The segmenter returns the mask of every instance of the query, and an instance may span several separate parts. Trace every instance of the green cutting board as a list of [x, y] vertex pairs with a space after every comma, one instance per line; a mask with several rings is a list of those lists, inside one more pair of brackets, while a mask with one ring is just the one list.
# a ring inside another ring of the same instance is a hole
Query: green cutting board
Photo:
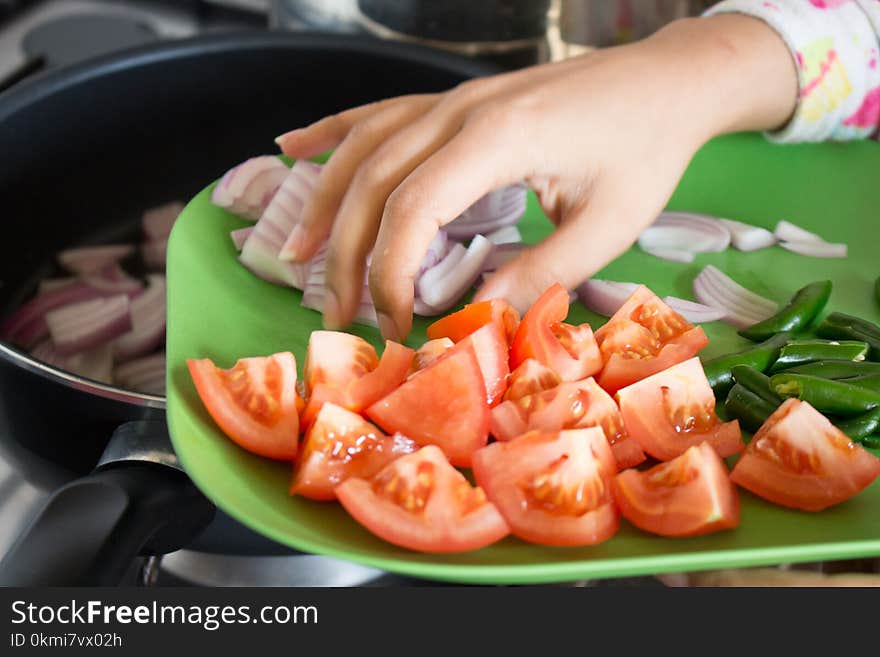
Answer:
[[[319, 503], [287, 495], [291, 466], [250, 455], [223, 436], [202, 406], [187, 371], [185, 359], [208, 357], [227, 368], [238, 358], [291, 350], [302, 368], [310, 331], [321, 328], [320, 314], [300, 307], [300, 293], [259, 281], [238, 263], [228, 232], [247, 224], [209, 203], [210, 186], [191, 201], [179, 219], [170, 240], [168, 256], [168, 420], [176, 452], [192, 479], [220, 508], [245, 525], [295, 549], [337, 557], [412, 576], [472, 583], [533, 583], [872, 556], [880, 556], [880, 481], [845, 504], [816, 514], [783, 509], [742, 492], [742, 520], [739, 529], [697, 538], [673, 539], [649, 535], [623, 522], [618, 534], [602, 545], [578, 548], [554, 548], [531, 545], [512, 536], [489, 548], [458, 555], [426, 555], [395, 547], [366, 532], [336, 503]], [[880, 314], [872, 296], [873, 281], [880, 273], [880, 143], [776, 146], [755, 135], [735, 135], [712, 141], [697, 154], [668, 207], [705, 212], [772, 228], [782, 218], [849, 246], [849, 259], [829, 260], [799, 256], [776, 247], [750, 253], [733, 251], [698, 256], [692, 265], [657, 260], [634, 247], [600, 272], [596, 277], [645, 283], [658, 294], [692, 298], [691, 283], [698, 270], [711, 262], [748, 288], [781, 302], [807, 282], [828, 278], [835, 282], [829, 308], [880, 321]], [[713, 356], [745, 345], [730, 327], [715, 322], [704, 326], [712, 342], [703, 353]], [[541, 240], [552, 228], [532, 197], [520, 228], [526, 242]], [[569, 320], [590, 322], [595, 328], [605, 320], [575, 304]], [[357, 326], [350, 330], [379, 346], [379, 334], [373, 329]], [[427, 321], [417, 319], [409, 345], [422, 342]]]

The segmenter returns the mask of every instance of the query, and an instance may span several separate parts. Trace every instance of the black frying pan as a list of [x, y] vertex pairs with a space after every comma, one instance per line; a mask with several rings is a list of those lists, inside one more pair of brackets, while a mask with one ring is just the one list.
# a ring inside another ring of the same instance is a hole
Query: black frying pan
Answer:
[[[256, 32], [171, 42], [130, 51], [29, 80], [0, 95], [0, 193], [6, 227], [0, 261], [0, 314], [7, 315], [32, 293], [37, 281], [52, 272], [55, 253], [64, 247], [136, 238], [142, 210], [176, 198], [186, 200], [243, 158], [272, 151], [274, 135], [348, 107], [391, 96], [447, 89], [470, 77], [495, 72], [493, 67], [436, 51], [362, 38]], [[8, 344], [0, 343], [0, 449], [33, 484], [53, 488], [64, 484], [0, 566], [0, 584], [116, 584], [137, 553], [162, 553], [190, 543], [196, 533], [202, 549], [227, 552], [245, 530], [227, 521], [234, 534], [208, 526], [214, 511], [176, 466], [164, 431], [164, 399], [99, 384], [46, 366]], [[101, 457], [114, 430], [116, 435], [107, 453]]]

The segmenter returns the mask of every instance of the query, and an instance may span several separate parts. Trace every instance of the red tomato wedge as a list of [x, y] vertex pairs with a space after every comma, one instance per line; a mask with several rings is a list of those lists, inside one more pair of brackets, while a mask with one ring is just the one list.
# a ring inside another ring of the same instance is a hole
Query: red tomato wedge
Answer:
[[529, 358], [533, 358], [556, 372], [563, 381], [577, 381], [597, 373], [602, 367], [602, 358], [590, 326], [586, 324], [575, 326], [563, 323], [569, 308], [569, 293], [557, 282], [545, 291], [525, 314], [513, 339], [510, 357], [510, 367], [516, 368]]
[[461, 310], [436, 321], [429, 326], [426, 331], [427, 337], [431, 340], [446, 337], [457, 343], [481, 327], [491, 322], [498, 324], [503, 331], [508, 342], [512, 340], [520, 320], [519, 313], [506, 301], [499, 298], [486, 301], [468, 304]]
[[603, 432], [598, 427], [556, 432], [531, 432], [511, 442], [494, 443], [474, 453], [473, 469], [476, 480], [509, 524], [512, 533], [527, 541], [553, 546], [573, 546], [597, 544], [609, 538], [617, 531], [619, 523], [618, 514], [611, 494], [611, 484], [616, 471], [615, 461]]
[[374, 534], [389, 542], [402, 547], [427, 553], [448, 553], [474, 550], [490, 545], [509, 534], [508, 526], [494, 505], [487, 501], [482, 489], [472, 487], [460, 472], [454, 469], [437, 446], [426, 446], [412, 454], [400, 457], [381, 470], [372, 480], [354, 477], [348, 479], [336, 488], [336, 495], [343, 506], [353, 518]]
[[[409, 373], [414, 354], [413, 350], [395, 342], [387, 341], [381, 358], [375, 366], [365, 371], [365, 363], [372, 364], [372, 360], [366, 357], [357, 359], [349, 368], [341, 368], [337, 362], [337, 356], [332, 356], [326, 359], [315, 350], [310, 363], [333, 361], [338, 370], [343, 370], [346, 374], [335, 379], [327, 376], [327, 369], [323, 373], [324, 378], [314, 383], [310, 389], [311, 393], [301, 418], [303, 429], [308, 429], [324, 403], [331, 402], [355, 412], [359, 412], [391, 392], [404, 381]], [[309, 356], [313, 353], [310, 339]], [[334, 333], [324, 331], [315, 333]], [[371, 351], [371, 346], [364, 342]]]
[[698, 357], [686, 361], [622, 389], [616, 394], [627, 431], [640, 445], [644, 451], [661, 461], [668, 461], [678, 456], [690, 447], [707, 441], [723, 458], [739, 452], [743, 446], [740, 429], [737, 421], [722, 423], [715, 413], [715, 398]]
[[455, 345], [448, 353], [450, 354], [463, 349], [471, 349], [476, 356], [482, 375], [485, 387], [487, 404], [493, 406], [500, 402], [507, 386], [507, 380], [509, 375], [508, 354], [508, 341], [498, 324], [490, 322], [475, 331]]
[[681, 456], [641, 472], [633, 469], [626, 470], [615, 477], [612, 488], [615, 500], [623, 517], [642, 530], [663, 536], [678, 537], [695, 536], [737, 527], [740, 519], [738, 494], [723, 462], [714, 449], [705, 442], [686, 450]]
[[534, 359], [528, 358], [509, 375], [507, 388], [502, 399], [515, 401], [521, 398], [541, 391], [550, 389], [560, 384], [562, 379], [551, 369]]
[[640, 286], [606, 324], [596, 331], [595, 336], [605, 363], [598, 380], [599, 384], [612, 394], [620, 389], [690, 358], [708, 344], [708, 339], [701, 327], [695, 327], [668, 306], [644, 286]]
[[430, 340], [425, 343], [415, 352], [415, 356], [410, 369], [410, 374], [425, 368], [440, 357], [444, 355], [454, 344], [451, 339], [443, 337], [438, 339]]
[[809, 511], [818, 511], [847, 500], [865, 488], [880, 475], [880, 460], [861, 447], [855, 444], [823, 415], [809, 404], [793, 398], [785, 401], [767, 420], [753, 437], [733, 469], [731, 476], [733, 482], [760, 497], [783, 506]]
[[611, 397], [599, 387], [592, 377], [578, 382], [567, 382], [550, 389], [526, 396], [516, 401], [506, 401], [492, 410], [490, 417], [490, 432], [499, 442], [512, 440], [531, 430], [551, 432], [567, 429], [585, 428], [598, 426], [602, 429], [612, 449], [619, 469], [637, 465], [645, 460], [645, 455], [638, 443], [628, 436], [617, 406]]
[[367, 416], [389, 433], [398, 432], [409, 437], [420, 445], [437, 444], [455, 466], [469, 467], [472, 453], [487, 443], [489, 412], [482, 372], [472, 348], [466, 347], [449, 354], [412, 376], [390, 394], [366, 409]]
[[325, 403], [318, 413], [316, 419], [308, 431], [297, 458], [290, 490], [290, 494], [298, 494], [314, 500], [327, 501], [335, 499], [334, 488], [348, 477], [370, 478], [394, 459], [417, 450], [417, 446], [411, 440], [399, 435], [388, 437], [360, 416], [332, 403]]
[[306, 394], [310, 395], [317, 384], [326, 383], [338, 386], [345, 386], [376, 368], [379, 362], [375, 349], [360, 337], [341, 332], [320, 330], [312, 332], [309, 339], [303, 377], [306, 387]]
[[230, 369], [217, 368], [210, 359], [187, 359], [187, 365], [200, 398], [211, 416], [224, 433], [237, 444], [251, 453], [276, 460], [292, 460], [297, 454], [299, 424], [296, 383], [297, 379], [295, 358], [290, 352], [284, 352], [265, 357], [242, 358]]

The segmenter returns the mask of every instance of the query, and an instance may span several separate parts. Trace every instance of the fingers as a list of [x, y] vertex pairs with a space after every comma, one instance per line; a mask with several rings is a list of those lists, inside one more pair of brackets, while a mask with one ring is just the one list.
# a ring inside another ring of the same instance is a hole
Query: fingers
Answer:
[[407, 103], [413, 96], [402, 96], [371, 103], [346, 110], [323, 118], [305, 127], [296, 129], [283, 134], [275, 139], [283, 154], [296, 158], [311, 158], [337, 146], [344, 140], [353, 126], [371, 116], [399, 103]]
[[466, 124], [458, 134], [411, 173], [394, 192], [385, 205], [370, 271], [370, 288], [384, 337], [400, 340], [409, 333], [412, 324], [413, 282], [423, 256], [439, 227], [452, 220], [488, 191], [521, 179], [523, 158], [506, 138], [514, 119], [491, 108]]
[[662, 575], [660, 580], [670, 586], [721, 587], [880, 587], [880, 575], [863, 573], [850, 573], [830, 575], [800, 570], [783, 570], [768, 568], [746, 569], [697, 572], [671, 577]]
[[[355, 314], [363, 292], [365, 259], [375, 243], [386, 200], [410, 172], [446, 142], [459, 129], [454, 116], [430, 112], [388, 139], [375, 154], [360, 164], [346, 192], [332, 227], [328, 249], [326, 282], [328, 295], [333, 295], [339, 305], [324, 310], [324, 324], [329, 328], [339, 328], [349, 323]], [[402, 336], [389, 336], [385, 338], [399, 340]]]
[[628, 249], [641, 230], [659, 210], [632, 198], [632, 194], [612, 184], [597, 181], [594, 185], [575, 196], [570, 192], [563, 195], [577, 199], [577, 204], [564, 209], [560, 227], [544, 241], [522, 252], [519, 256], [496, 271], [476, 293], [475, 301], [504, 297], [521, 312], [525, 312], [547, 287], [558, 281], [567, 289], [573, 289], [619, 255]]
[[430, 109], [437, 100], [431, 95], [409, 96], [389, 105], [364, 118], [352, 126], [323, 169], [313, 195], [304, 208], [301, 219], [279, 255], [284, 260], [308, 261], [328, 237], [344, 196], [351, 183], [360, 164], [392, 135]]

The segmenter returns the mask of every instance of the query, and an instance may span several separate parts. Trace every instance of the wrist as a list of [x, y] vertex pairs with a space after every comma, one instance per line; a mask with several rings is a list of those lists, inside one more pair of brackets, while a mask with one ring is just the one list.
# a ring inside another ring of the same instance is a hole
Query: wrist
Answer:
[[704, 141], [721, 134], [740, 131], [778, 129], [789, 120], [796, 106], [798, 91], [797, 73], [793, 59], [783, 40], [774, 30], [759, 19], [739, 14], [725, 14], [704, 18], [691, 18], [671, 23], [644, 42], [645, 46], [654, 49], [669, 74], [670, 84], [676, 85], [681, 105], [681, 115], [694, 124], [690, 128]]

